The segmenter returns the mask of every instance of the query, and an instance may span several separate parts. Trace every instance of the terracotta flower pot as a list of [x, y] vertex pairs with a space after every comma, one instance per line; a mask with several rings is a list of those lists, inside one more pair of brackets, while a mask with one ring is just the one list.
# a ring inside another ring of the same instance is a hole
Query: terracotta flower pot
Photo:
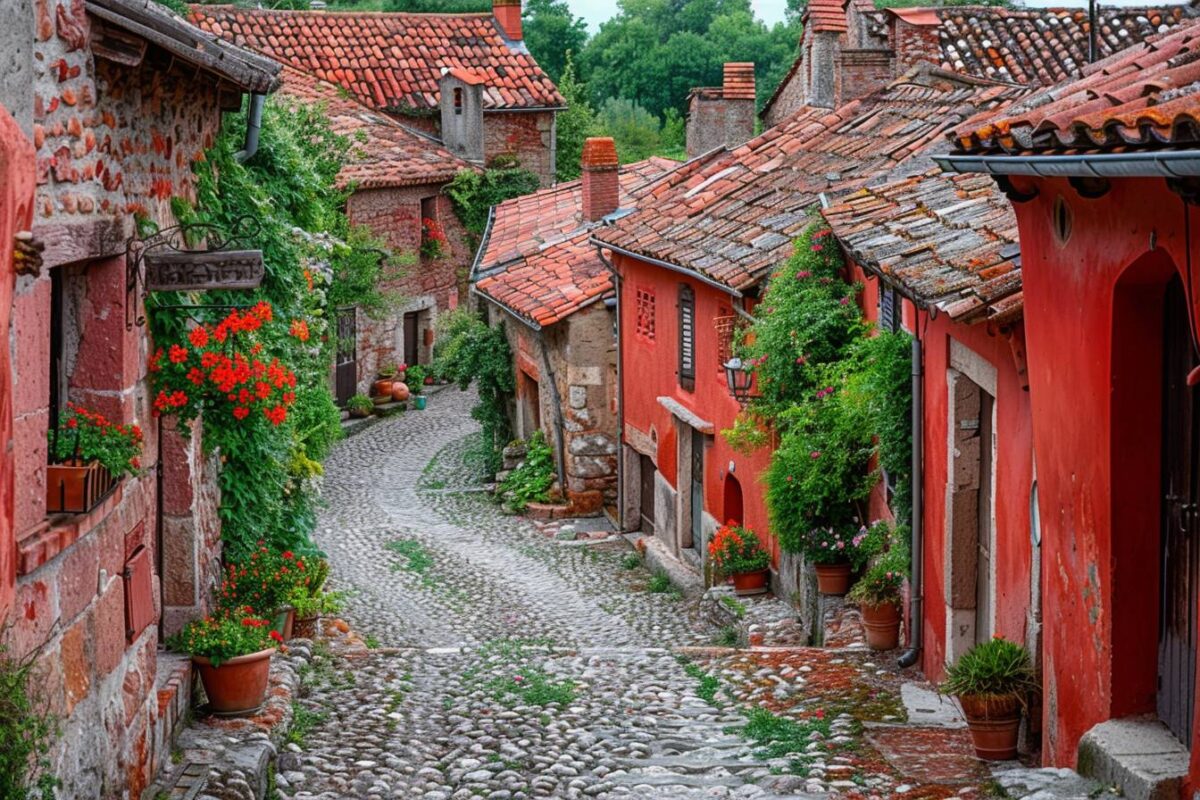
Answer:
[[394, 383], [393, 379], [380, 379], [375, 381], [372, 388], [372, 394], [376, 396], [388, 396], [392, 394]]
[[732, 579], [736, 594], [741, 595], [753, 595], [765, 592], [768, 584], [769, 570], [764, 569], [756, 572], [733, 574]]
[[96, 461], [85, 463], [74, 463], [52, 464], [47, 466], [46, 496], [48, 513], [85, 513], [91, 510], [105, 498], [117, 482], [111, 473]]
[[851, 568], [848, 562], [846, 563], [822, 564], [814, 565], [818, 580], [818, 589], [820, 593], [832, 595], [845, 595], [850, 589]]
[[271, 658], [275, 651], [275, 647], [225, 661], [218, 667], [214, 667], [207, 657], [193, 656], [193, 662], [197, 668], [212, 712], [222, 715], [251, 714], [262, 706], [266, 696], [269, 680]]
[[1017, 756], [1017, 744], [1022, 711], [1019, 698], [1014, 695], [1002, 696], [967, 695], [958, 697], [968, 722], [977, 756], [983, 760], [994, 761], [1014, 760]]
[[409, 388], [405, 383], [397, 381], [393, 384], [392, 393], [392, 399], [396, 402], [403, 402], [408, 400], [411, 395]]
[[295, 610], [290, 608], [279, 611], [273, 620], [272, 631], [277, 632], [283, 637], [284, 641], [288, 641], [292, 638], [295, 619]]
[[358, 408], [351, 408], [349, 411], [351, 417], [358, 418], [364, 418], [369, 417], [373, 413], [372, 409]]
[[314, 615], [313, 616], [295, 619], [294, 628], [294, 634], [295, 638], [306, 639], [315, 639], [319, 632], [320, 615]]
[[886, 603], [876, 606], [866, 605], [860, 606], [867, 643], [873, 650], [888, 650], [895, 649], [899, 643], [899, 633], [901, 621], [900, 608], [894, 603]]

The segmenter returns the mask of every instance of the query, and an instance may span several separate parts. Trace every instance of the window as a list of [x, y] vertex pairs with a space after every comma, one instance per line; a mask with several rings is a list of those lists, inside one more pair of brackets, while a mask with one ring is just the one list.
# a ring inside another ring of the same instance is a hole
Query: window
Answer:
[[464, 104], [464, 90], [461, 88], [455, 88], [453, 96], [454, 104], [454, 113], [457, 115], [462, 115]]
[[695, 389], [695, 303], [694, 292], [690, 286], [682, 285], [679, 292], [679, 381], [682, 388], [691, 391]]
[[654, 341], [656, 337], [656, 303], [655, 292], [651, 289], [638, 289], [636, 293], [636, 334], [649, 341]]
[[902, 308], [900, 296], [892, 287], [881, 282], [879, 298], [879, 328], [885, 331], [896, 332], [900, 329], [902, 321]]

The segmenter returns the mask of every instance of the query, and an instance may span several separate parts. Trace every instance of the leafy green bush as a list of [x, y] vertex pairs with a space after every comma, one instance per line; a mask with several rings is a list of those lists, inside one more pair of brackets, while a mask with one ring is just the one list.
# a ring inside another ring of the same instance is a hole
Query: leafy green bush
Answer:
[[957, 696], [1023, 696], [1029, 692], [1036, 691], [1038, 687], [1035, 672], [1029, 652], [1023, 647], [999, 636], [989, 641], [976, 645], [947, 668], [947, 676], [939, 688], [940, 693]]
[[532, 193], [539, 188], [540, 182], [535, 174], [518, 166], [514, 162], [497, 160], [490, 168], [482, 172], [463, 170], [443, 189], [451, 201], [458, 217], [468, 232], [475, 237], [481, 237], [486, 229], [491, 208], [509, 199]]
[[15, 800], [54, 800], [59, 782], [50, 772], [49, 754], [57, 728], [57, 720], [46, 710], [35, 695], [37, 683], [32, 658], [14, 659], [0, 645], [0, 798]]
[[420, 365], [412, 365], [407, 367], [405, 382], [413, 395], [421, 395], [425, 390], [425, 381], [427, 374], [426, 368]]
[[213, 667], [218, 667], [225, 662], [241, 656], [255, 654], [282, 644], [282, 636], [271, 630], [271, 620], [239, 616], [221, 616], [192, 621], [168, 643], [170, 647], [191, 656], [209, 658]]
[[898, 605], [901, 601], [901, 589], [910, 569], [910, 553], [904, 529], [893, 532], [890, 537], [889, 548], [875, 559], [863, 576], [853, 587], [846, 598], [861, 605], [878, 606], [890, 603]]
[[374, 408], [374, 403], [369, 396], [360, 393], [353, 396], [346, 401], [346, 408], [352, 412], [365, 413], [371, 412]]
[[524, 510], [530, 502], [546, 503], [551, 499], [550, 492], [556, 477], [554, 454], [543, 433], [539, 430], [528, 440], [526, 456], [520, 465], [510, 473], [500, 485], [497, 492], [509, 509], [518, 512]]

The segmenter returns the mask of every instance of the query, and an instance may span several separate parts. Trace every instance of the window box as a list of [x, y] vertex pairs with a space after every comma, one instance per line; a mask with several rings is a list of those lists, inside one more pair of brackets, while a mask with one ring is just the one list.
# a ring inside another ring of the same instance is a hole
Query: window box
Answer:
[[98, 507], [115, 489], [120, 480], [96, 461], [86, 463], [70, 462], [47, 465], [47, 513], [85, 514]]

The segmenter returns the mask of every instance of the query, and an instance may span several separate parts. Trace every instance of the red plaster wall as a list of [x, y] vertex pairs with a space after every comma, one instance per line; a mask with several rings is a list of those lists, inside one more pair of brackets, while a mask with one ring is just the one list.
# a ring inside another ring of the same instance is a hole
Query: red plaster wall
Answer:
[[[31, 220], [34, 183], [33, 164], [34, 151], [31, 144], [5, 109], [0, 106], [0, 331], [8, 332], [15, 278], [12, 263], [12, 245], [15, 232], [28, 229]], [[15, 590], [14, 496], [13, 425], [13, 404], [9, 347], [0, 347], [0, 627], [7, 620]]]
[[[731, 396], [718, 357], [718, 334], [712, 322], [731, 306], [731, 296], [707, 285], [629, 257], [615, 255], [614, 263], [621, 275], [621, 325], [625, 422], [648, 434], [653, 428], [658, 434], [658, 469], [670, 485], [678, 487], [674, 417], [657, 401], [661, 396], [672, 397], [703, 419], [713, 422], [718, 433], [705, 453], [705, 510], [719, 521], [723, 521], [724, 479], [730, 461], [736, 464], [735, 476], [742, 486], [744, 500], [744, 525], [755, 531], [777, 560], [779, 550], [771, 537], [764, 490], [760, 477], [771, 461], [767, 449], [750, 456], [735, 452], [719, 433], [732, 426], [741, 407]], [[679, 287], [686, 282], [695, 292], [696, 386], [694, 393], [682, 390], [677, 379], [678, 357], [678, 321], [676, 307]], [[656, 340], [651, 343], [636, 334], [636, 290], [651, 287], [656, 293]]]
[[[1099, 200], [1083, 200], [1062, 180], [1038, 180], [1039, 197], [1016, 207], [1022, 244], [1027, 337], [1044, 545], [1045, 692], [1045, 762], [1073, 765], [1079, 737], [1095, 724], [1110, 717], [1153, 711], [1156, 665], [1159, 486], [1159, 342], [1113, 327], [1127, 322], [1154, 330], [1165, 277], [1187, 261], [1182, 202], [1157, 179], [1114, 180], [1112, 191]], [[1059, 243], [1050, 224], [1058, 196], [1073, 210], [1073, 232], [1065, 246]], [[1192, 745], [1191, 784], [1200, 786], [1200, 726]], [[1136, 279], [1151, 287], [1140, 292]], [[1193, 243], [1191, 261], [1200, 257]], [[1200, 219], [1190, 210], [1192, 225]]]

